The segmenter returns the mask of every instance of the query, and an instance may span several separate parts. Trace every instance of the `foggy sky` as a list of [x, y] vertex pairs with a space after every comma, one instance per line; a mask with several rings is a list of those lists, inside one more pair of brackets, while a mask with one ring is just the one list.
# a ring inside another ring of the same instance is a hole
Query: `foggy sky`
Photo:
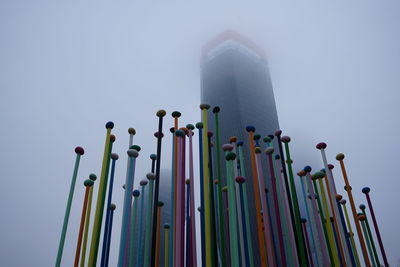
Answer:
[[[195, 3], [172, 1], [141, 3], [117, 1], [68, 2], [44, 1], [0, 1], [0, 101], [1, 139], [0, 234], [0, 262], [2, 266], [53, 266], [55, 261], [77, 145], [83, 146], [86, 152], [81, 161], [64, 251], [63, 266], [71, 266], [74, 256], [83, 196], [83, 181], [93, 172], [99, 175], [105, 134], [104, 124], [111, 119], [116, 124], [113, 133], [118, 137], [113, 150], [121, 155], [117, 165], [113, 201], [117, 204], [109, 266], [116, 265], [123, 194], [121, 187], [125, 179], [128, 128], [133, 127], [138, 131], [133, 141], [142, 147], [137, 163], [135, 188], [150, 168], [149, 154], [155, 153], [156, 145], [153, 135], [157, 126], [156, 110], [163, 108], [168, 111], [164, 134], [173, 122], [169, 114], [176, 109], [182, 112], [182, 126], [200, 120], [200, 51], [203, 44], [221, 31], [232, 29], [248, 37], [267, 52], [280, 124], [285, 134], [291, 136], [295, 170], [302, 168], [306, 159], [298, 157], [307, 153], [312, 161], [322, 165], [315, 143], [326, 141], [328, 160], [336, 165], [335, 155], [343, 151], [354, 196], [358, 204], [366, 202], [360, 188], [371, 186], [371, 195], [390, 264], [398, 264], [400, 233], [398, 229], [399, 212], [397, 192], [400, 184], [397, 170], [399, 145], [396, 137], [400, 136], [399, 120], [400, 44], [400, 2], [394, 1], [305, 1], [281, 3], [218, 1]], [[339, 193], [344, 194], [342, 177], [337, 167], [334, 173]], [[170, 152], [170, 136], [166, 134], [163, 157], [167, 159]], [[170, 163], [166, 160], [161, 164], [167, 169]]]

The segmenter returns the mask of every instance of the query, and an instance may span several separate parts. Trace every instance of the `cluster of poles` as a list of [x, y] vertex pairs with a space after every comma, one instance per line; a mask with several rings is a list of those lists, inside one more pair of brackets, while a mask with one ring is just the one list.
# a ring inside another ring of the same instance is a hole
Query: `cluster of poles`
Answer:
[[[134, 190], [136, 159], [139, 155], [140, 146], [133, 144], [134, 129], [130, 127], [126, 177], [125, 181], [118, 255], [118, 267], [143, 266], [148, 267], [161, 266], [160, 259], [163, 255], [165, 267], [182, 266], [197, 267], [200, 258], [203, 266], [346, 266], [389, 266], [374, 211], [368, 186], [362, 189], [367, 201], [367, 206], [362, 203], [357, 211], [345, 167], [343, 153], [335, 156], [340, 166], [351, 211], [347, 210], [347, 202], [342, 195], [338, 194], [332, 170], [335, 166], [328, 164], [325, 152], [327, 145], [321, 142], [315, 147], [320, 151], [324, 168], [314, 172], [310, 166], [306, 166], [295, 175], [289, 145], [291, 139], [279, 130], [262, 138], [253, 126], [246, 126], [248, 138], [241, 140], [233, 136], [222, 145], [219, 135], [219, 107], [214, 107], [211, 114], [209, 105], [201, 104], [201, 122], [179, 127], [180, 112], [172, 112], [173, 125], [170, 129], [172, 139], [171, 194], [162, 198], [170, 198], [170, 221], [161, 227], [161, 211], [164, 203], [160, 201], [160, 170], [163, 133], [163, 120], [167, 112], [160, 110], [155, 114], [158, 118], [158, 129], [154, 135], [156, 139], [156, 154], [150, 155], [150, 172], [139, 182], [140, 188]], [[110, 133], [115, 125], [109, 121], [106, 125], [106, 134], [102, 165], [99, 179], [92, 173], [84, 183], [85, 193], [75, 255], [74, 266], [108, 266], [114, 213], [116, 206], [112, 201], [115, 166], [119, 156], [111, 151], [116, 137]], [[55, 267], [61, 266], [63, 251], [80, 160], [85, 151], [82, 147], [75, 147], [76, 157]], [[198, 135], [199, 190], [195, 190], [193, 137], [196, 131]], [[99, 184], [93, 222], [90, 227], [93, 192], [95, 184]], [[208, 131], [208, 116], [214, 116], [215, 133]], [[200, 236], [196, 237], [196, 210], [200, 219]], [[195, 194], [200, 194], [200, 206], [195, 209]], [[248, 198], [248, 186], [252, 186], [254, 198]], [[255, 218], [249, 217], [249, 210], [255, 210]], [[256, 221], [256, 229], [251, 229], [250, 221]], [[263, 173], [263, 165], [268, 166], [269, 174]], [[245, 170], [246, 162], [251, 163], [251, 170]], [[250, 154], [244, 155], [244, 146], [249, 148]], [[223, 166], [226, 170], [226, 177], [222, 178]], [[374, 236], [370, 225], [371, 219], [375, 232]], [[257, 238], [257, 249], [252, 241]], [[260, 262], [255, 262], [256, 252]], [[262, 152], [261, 141], [266, 149]], [[160, 244], [163, 235], [164, 244]]]

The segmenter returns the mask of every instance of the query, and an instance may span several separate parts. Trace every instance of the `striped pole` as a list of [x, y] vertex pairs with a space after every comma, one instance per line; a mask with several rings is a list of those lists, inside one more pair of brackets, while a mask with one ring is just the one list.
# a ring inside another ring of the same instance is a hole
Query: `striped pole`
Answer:
[[[245, 232], [248, 239], [247, 246], [246, 245], [247, 253], [249, 256], [249, 266], [252, 267], [254, 266], [254, 259], [250, 228], [249, 209], [247, 194], [247, 187], [246, 183], [244, 183], [240, 186], [243, 187], [243, 203], [244, 207], [245, 227]], [[243, 143], [244, 142], [240, 141], [236, 143], [236, 144], [239, 156], [240, 174], [241, 176], [246, 177], [245, 162], [244, 163], [243, 148]]]
[[[83, 267], [85, 266], [86, 250], [88, 237], [90, 218], [91, 212], [91, 208], [93, 192], [94, 185], [90, 187], [90, 188], [88, 200], [88, 205], [86, 214], [85, 229], [84, 233], [82, 249], [81, 258], [81, 262], [80, 266]], [[88, 178], [94, 182], [97, 178], [98, 177], [94, 174], [90, 174]]]
[[85, 191], [85, 193], [83, 205], [81, 219], [80, 225], [78, 238], [76, 252], [75, 256], [74, 267], [78, 267], [79, 263], [79, 259], [81, 250], [82, 240], [84, 228], [85, 218], [88, 200], [88, 197], [91, 186], [93, 186], [94, 182], [92, 180], [88, 179], [84, 181]]
[[107, 241], [108, 242], [107, 247], [105, 262], [105, 267], [108, 267], [109, 262], [109, 258], [111, 243], [112, 230], [113, 218], [114, 212], [116, 208], [116, 205], [112, 203], [110, 206], [111, 213], [110, 214], [110, 218], [109, 231]]
[[346, 187], [346, 191], [347, 191], [352, 211], [354, 222], [356, 226], [357, 232], [359, 239], [360, 245], [362, 249], [364, 260], [366, 265], [369, 266], [371, 265], [368, 255], [364, 239], [362, 234], [361, 229], [357, 215], [356, 209], [348, 179], [343, 160], [345, 156], [341, 153], [336, 156], [336, 158], [340, 164], [342, 172]]
[[154, 191], [153, 214], [154, 218], [152, 223], [152, 235], [151, 258], [151, 267], [155, 267], [156, 240], [157, 232], [156, 233], [157, 227], [157, 220], [158, 216], [157, 211], [157, 206], [159, 199], [159, 185], [161, 157], [161, 147], [163, 135], [162, 130], [163, 122], [163, 118], [166, 114], [166, 110], [161, 110], [157, 111], [156, 116], [159, 118], [158, 131], [155, 135], [157, 139], [157, 147], [156, 172], [155, 187]]
[[111, 204], [112, 195], [114, 178], [116, 161], [119, 157], [117, 153], [112, 153], [111, 156], [112, 161], [111, 168], [110, 181], [109, 186], [108, 197], [106, 207], [106, 218], [104, 230], [103, 243], [101, 261], [101, 266], [104, 266], [106, 253], [107, 249], [106, 245], [108, 244], [109, 225], [110, 223], [111, 209], [109, 208]]
[[125, 181], [126, 189], [125, 187], [123, 208], [122, 219], [121, 232], [119, 252], [118, 267], [124, 267], [129, 261], [128, 257], [125, 256], [126, 250], [128, 233], [127, 229], [130, 222], [130, 213], [132, 198], [132, 194], [134, 181], [135, 163], [136, 159], [139, 155], [138, 151], [130, 148], [127, 152], [129, 159], [129, 169], [128, 174]]
[[365, 226], [366, 226], [369, 238], [372, 247], [375, 260], [375, 261], [378, 267], [379, 265], [380, 267], [380, 263], [376, 248], [375, 244], [370, 228], [368, 220], [366, 213], [366, 207], [364, 204], [360, 204], [359, 207], [361, 209], [362, 213], [365, 217]]
[[55, 266], [59, 267], [61, 263], [62, 256], [65, 240], [66, 232], [67, 230], [70, 213], [73, 196], [74, 192], [77, 175], [80, 161], [80, 157], [84, 154], [84, 150], [83, 148], [79, 146], [75, 148], [76, 158], [72, 178], [67, 204], [66, 210], [64, 218], [62, 230], [58, 250]]
[[256, 217], [257, 223], [257, 227], [259, 246], [261, 265], [262, 267], [266, 267], [267, 263], [267, 259], [265, 258], [266, 254], [265, 244], [264, 241], [262, 220], [261, 216], [260, 197], [259, 193], [260, 191], [258, 183], [258, 179], [256, 164], [255, 153], [254, 136], [255, 128], [252, 126], [247, 126], [246, 129], [249, 134], [249, 142], [251, 157], [252, 174], [253, 178], [253, 184], [255, 199]]
[[194, 131], [194, 126], [189, 123], [186, 127], [189, 132], [188, 137], [189, 135], [189, 179], [191, 180], [189, 193], [190, 197], [190, 205], [189, 203], [190, 209], [190, 245], [191, 267], [197, 267], [197, 251], [196, 232], [196, 228], [195, 205], [195, 198], [194, 191], [195, 193], [194, 184], [194, 178], [193, 155], [193, 143], [192, 138], [194, 134], [193, 129]]
[[389, 264], [386, 255], [382, 240], [378, 226], [373, 208], [369, 193], [370, 192], [370, 188], [368, 187], [364, 187], [362, 190], [362, 191], [366, 196], [372, 220], [374, 225], [375, 231], [378, 241], [378, 242], [381, 252], [384, 262], [385, 266], [389, 266]]
[[106, 123], [106, 127], [107, 131], [102, 164], [99, 186], [97, 201], [92, 233], [91, 246], [90, 248], [88, 266], [96, 266], [100, 236], [104, 207], [106, 188], [108, 177], [108, 172], [109, 160], [111, 152], [110, 147], [111, 140], [110, 139], [111, 131], [115, 124], [111, 121]]
[[169, 265], [169, 242], [170, 238], [169, 237], [170, 225], [167, 223], [165, 223], [164, 226], [164, 234], [165, 238], [164, 247], [164, 267], [168, 267]]
[[349, 217], [347, 210], [346, 204], [346, 200], [344, 199], [343, 198], [340, 202], [340, 204], [342, 204], [344, 211], [347, 225], [349, 229], [349, 233], [348, 234], [350, 238], [353, 252], [355, 256], [357, 264], [357, 266], [361, 266], [359, 257], [356, 245], [354, 239], [354, 233], [353, 233]]

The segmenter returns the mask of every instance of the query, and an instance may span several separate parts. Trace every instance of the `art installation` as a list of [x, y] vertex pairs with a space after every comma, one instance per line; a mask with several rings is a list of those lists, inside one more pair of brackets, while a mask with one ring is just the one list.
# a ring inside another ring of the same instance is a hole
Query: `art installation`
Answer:
[[[256, 126], [246, 126], [242, 128], [247, 140], [239, 140], [235, 135], [226, 140], [220, 140], [220, 108], [201, 104], [201, 122], [179, 126], [180, 111], [172, 111], [172, 120], [168, 120], [172, 139], [172, 155], [163, 155], [162, 147], [164, 135], [163, 128], [167, 113], [163, 109], [157, 112], [158, 123], [155, 134], [155, 154], [139, 163], [148, 162], [151, 167], [145, 178], [138, 182], [136, 173], [137, 163], [141, 148], [132, 142], [137, 130], [128, 128], [127, 164], [124, 189], [114, 193], [115, 168], [119, 155], [113, 152], [113, 143], [117, 140], [111, 132], [114, 126], [114, 122], [107, 122], [105, 144], [99, 180], [94, 173], [82, 182], [84, 186], [75, 187], [83, 148], [75, 147], [76, 156], [55, 266], [61, 266], [65, 238], [76, 240], [74, 266], [109, 266], [110, 246], [117, 246], [118, 267], [146, 266], [187, 267], [207, 266], [257, 267], [254, 261], [256, 252], [262, 266], [377, 266], [389, 266], [370, 195], [371, 190], [368, 186], [362, 189], [368, 205], [360, 204], [357, 211], [344, 163], [344, 154], [336, 155], [348, 198], [347, 202], [336, 186], [339, 174], [333, 175], [334, 165], [330, 164], [326, 155], [327, 143], [317, 143], [316, 148], [321, 154], [321, 166], [305, 167], [297, 171], [297, 178], [289, 144], [298, 141], [282, 134], [278, 128], [274, 133], [258, 132]], [[84, 197], [79, 225], [72, 225], [78, 229], [78, 236], [67, 236], [67, 229], [75, 190]], [[112, 242], [111, 236], [114, 216], [121, 217], [119, 242]], [[124, 194], [124, 200], [119, 211], [112, 202], [114, 194]], [[166, 164], [172, 167], [168, 178], [161, 174], [161, 161], [166, 158]], [[94, 187], [98, 192], [93, 223], [90, 220]], [[215, 133], [209, 131], [208, 116], [214, 117]], [[167, 179], [171, 186], [167, 193], [162, 187], [162, 179]], [[350, 203], [352, 219], [347, 210], [346, 203]], [[165, 222], [164, 212], [170, 213], [169, 221]], [[195, 198], [200, 200], [199, 207], [195, 209]], [[251, 170], [245, 170], [245, 163], [251, 164]], [[256, 216], [250, 218], [249, 211], [255, 211]], [[192, 137], [198, 134], [198, 142]], [[165, 201], [171, 204], [167, 209]], [[375, 231], [371, 230], [371, 221]]]

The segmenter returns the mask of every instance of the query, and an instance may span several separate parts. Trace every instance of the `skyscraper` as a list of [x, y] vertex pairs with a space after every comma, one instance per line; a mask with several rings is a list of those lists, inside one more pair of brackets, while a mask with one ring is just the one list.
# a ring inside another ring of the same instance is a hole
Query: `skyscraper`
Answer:
[[[248, 134], [245, 128], [249, 125], [256, 127], [256, 133], [260, 134], [262, 138], [275, 132], [279, 125], [273, 90], [265, 54], [257, 45], [238, 34], [232, 31], [227, 31], [217, 36], [204, 46], [202, 54], [201, 79], [201, 103], [210, 103], [211, 107], [220, 106], [219, 123], [221, 145], [227, 143], [231, 136], [236, 136], [238, 141], [244, 141], [243, 147], [245, 155], [250, 155]], [[250, 218], [255, 218], [254, 197], [251, 170], [251, 161], [245, 163], [249, 204]], [[260, 265], [257, 234], [257, 224], [255, 219], [250, 219], [251, 224], [255, 267]], [[267, 187], [270, 187], [270, 178], [265, 159], [263, 154], [263, 172]], [[209, 116], [209, 130], [215, 132], [215, 122], [213, 116]], [[222, 168], [222, 179], [226, 185], [225, 168]], [[262, 140], [259, 144], [264, 147]], [[268, 196], [271, 204], [272, 199]]]

